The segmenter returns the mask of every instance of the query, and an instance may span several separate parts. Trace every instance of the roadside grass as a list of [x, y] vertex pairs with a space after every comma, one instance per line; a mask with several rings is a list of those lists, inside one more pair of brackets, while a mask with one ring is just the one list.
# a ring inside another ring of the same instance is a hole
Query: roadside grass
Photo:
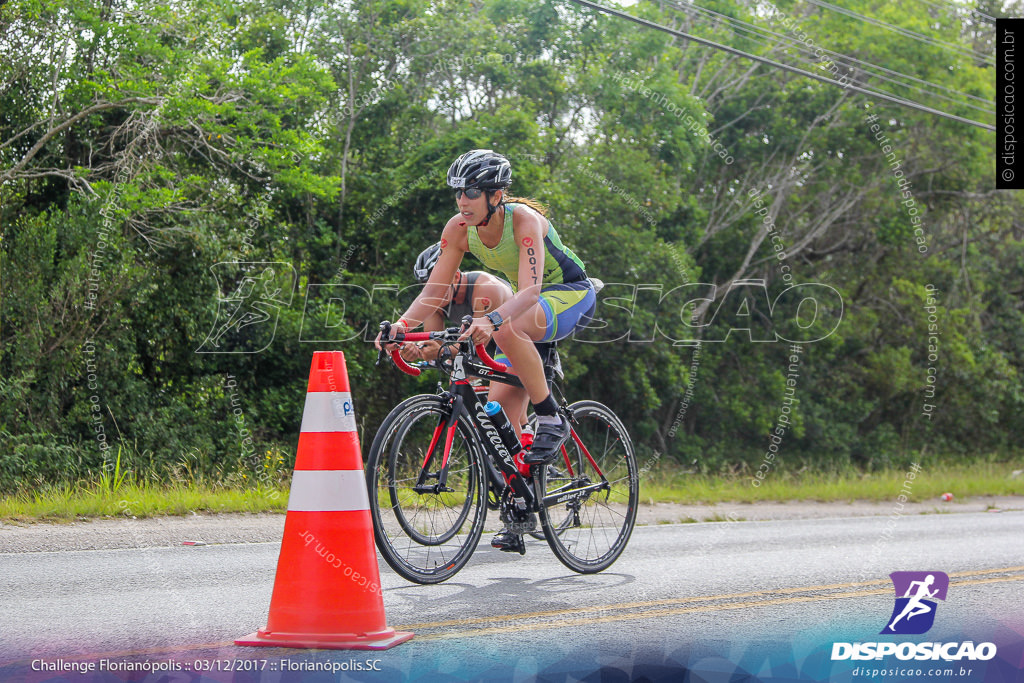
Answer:
[[[153, 479], [122, 476], [117, 468], [112, 475], [103, 474], [91, 482], [51, 484], [0, 498], [0, 521], [69, 521], [78, 518], [111, 517], [134, 517], [241, 512], [284, 512], [288, 498], [288, 485], [253, 487], [250, 481], [214, 482], [208, 479], [162, 483]], [[752, 485], [750, 476], [695, 475], [675, 465], [661, 464], [641, 475], [640, 496], [641, 503], [706, 503], [774, 501], [895, 501], [907, 478], [905, 470], [889, 470], [867, 474], [853, 471], [832, 474], [771, 471], [758, 486]], [[1020, 464], [979, 462], [964, 464], [925, 465], [909, 485], [909, 501], [937, 500], [945, 492], [954, 493], [954, 503], [973, 496], [1024, 495], [1024, 478]]]
[[14, 521], [67, 521], [84, 517], [144, 517], [198, 513], [208, 513], [285, 511], [287, 505], [288, 488], [247, 489], [207, 484], [191, 484], [181, 483], [165, 484], [143, 481], [126, 483], [112, 489], [95, 484], [62, 484], [46, 486], [36, 491], [18, 493], [0, 498], [0, 519]]
[[[659, 466], [645, 473], [641, 480], [640, 493], [641, 502], [707, 503], [730, 502], [751, 503], [761, 501], [791, 501], [852, 502], [858, 500], [878, 501], [897, 500], [909, 478], [906, 470], [891, 470], [869, 473], [853, 471], [835, 473], [771, 471], [756, 487], [751, 476], [729, 476], [693, 474], [673, 466]], [[910, 502], [938, 499], [945, 492], [954, 493], [954, 501], [974, 496], [991, 496], [1024, 495], [1024, 475], [1021, 464], [979, 462], [961, 465], [947, 464], [932, 466], [926, 464], [905, 487], [911, 492], [906, 496]]]
[[283, 511], [287, 508], [289, 465], [281, 448], [271, 448], [255, 459], [239, 460], [239, 465], [258, 465], [258, 472], [247, 471], [241, 466], [226, 474], [221, 466], [212, 466], [200, 451], [185, 453], [174, 466], [162, 474], [149, 467], [133, 468], [131, 464], [144, 461], [136, 449], [119, 445], [115, 456], [90, 480], [71, 483], [41, 483], [34, 487], [0, 497], [0, 520], [19, 521], [68, 521], [79, 518], [102, 517], [127, 517], [131, 518], [199, 513], [260, 512]]

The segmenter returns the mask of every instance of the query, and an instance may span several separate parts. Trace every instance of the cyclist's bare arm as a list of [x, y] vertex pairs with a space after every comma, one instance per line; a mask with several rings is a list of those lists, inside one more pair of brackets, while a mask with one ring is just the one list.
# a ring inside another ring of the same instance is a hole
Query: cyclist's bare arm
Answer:
[[[402, 357], [407, 361], [425, 360], [428, 361], [436, 359], [441, 348], [441, 344], [435, 340], [422, 341], [424, 342], [406, 344], [402, 347], [401, 352]], [[423, 324], [424, 331], [429, 332], [439, 331], [445, 329], [444, 319], [440, 312], [436, 312], [429, 314]]]
[[[547, 227], [542, 216], [532, 211], [518, 211], [513, 214], [513, 235], [520, 251], [518, 271], [518, 279], [519, 289], [511, 299], [496, 309], [503, 319], [511, 321], [528, 311], [538, 302], [542, 283], [545, 252], [544, 235]], [[477, 343], [485, 343], [493, 333], [493, 325], [485, 317], [476, 317], [464, 336], [472, 339]]]
[[[464, 281], [467, 276], [474, 275], [476, 279], [473, 288], [473, 317], [480, 317], [497, 308], [512, 298], [513, 293], [510, 287], [495, 276], [483, 271], [474, 271], [469, 273], [463, 273]], [[442, 346], [439, 342], [431, 340], [414, 345], [406, 345], [402, 351], [402, 355], [407, 361], [418, 360], [436, 360]], [[438, 331], [445, 328], [445, 321], [440, 312], [430, 314], [423, 324], [424, 331]], [[451, 295], [448, 294], [444, 303], [448, 305]], [[450, 321], [455, 325], [461, 321]]]
[[409, 329], [413, 329], [426, 320], [431, 313], [437, 313], [446, 301], [450, 284], [468, 249], [468, 241], [465, 228], [458, 225], [462, 215], [458, 215], [449, 220], [442, 233], [441, 242], [441, 253], [428, 281], [423, 290], [401, 317], [409, 323]]
[[546, 252], [544, 238], [547, 228], [545, 220], [541, 215], [531, 210], [517, 211], [513, 214], [513, 228], [515, 241], [519, 251], [518, 283], [520, 287], [512, 299], [497, 308], [499, 313], [505, 320], [513, 320], [532, 308], [538, 301], [542, 285]]
[[512, 290], [502, 281], [490, 274], [482, 271], [478, 271], [477, 279], [474, 287], [473, 312], [473, 317], [479, 317], [500, 307], [512, 298], [513, 294]]
[[[441, 253], [428, 281], [420, 293], [401, 317], [407, 324], [395, 323], [395, 332], [414, 329], [424, 322], [431, 313], [439, 313], [446, 301], [449, 286], [468, 248], [468, 241], [464, 227], [459, 225], [461, 213], [450, 219], [443, 230], [441, 241]], [[381, 334], [375, 338], [375, 347], [381, 349]], [[389, 343], [386, 350], [390, 352], [397, 346]]]
[[443, 316], [438, 310], [428, 315], [423, 324], [423, 331], [429, 332], [438, 331], [445, 329], [445, 321]]

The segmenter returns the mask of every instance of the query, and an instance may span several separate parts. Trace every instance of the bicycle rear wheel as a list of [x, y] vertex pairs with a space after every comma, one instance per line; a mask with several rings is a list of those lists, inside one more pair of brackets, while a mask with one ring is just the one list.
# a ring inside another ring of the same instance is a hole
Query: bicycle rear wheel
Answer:
[[[468, 562], [482, 534], [486, 510], [486, 488], [478, 455], [472, 441], [472, 431], [464, 415], [457, 421], [448, 463], [448, 474], [444, 489], [438, 488], [438, 476], [444, 451], [445, 435], [441, 434], [432, 458], [424, 467], [426, 458], [439, 426], [443, 427], [450, 408], [440, 396], [422, 395], [410, 398], [395, 408], [380, 427], [368, 453], [366, 465], [371, 514], [377, 546], [388, 565], [407, 580], [423, 584], [439, 583], [453, 576]], [[425, 466], [427, 474], [424, 487], [416, 488]]]
[[570, 406], [577, 424], [573, 425], [574, 434], [566, 443], [560, 456], [549, 465], [537, 468], [536, 485], [543, 496], [540, 513], [546, 539], [557, 558], [569, 568], [580, 573], [594, 573], [609, 567], [623, 551], [634, 527], [637, 510], [639, 479], [632, 441], [618, 417], [607, 407], [595, 401], [580, 401]]

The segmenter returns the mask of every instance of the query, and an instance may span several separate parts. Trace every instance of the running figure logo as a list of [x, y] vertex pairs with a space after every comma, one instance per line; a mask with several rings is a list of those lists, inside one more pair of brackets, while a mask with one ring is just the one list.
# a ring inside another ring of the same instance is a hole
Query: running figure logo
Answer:
[[949, 578], [947, 574], [937, 571], [914, 572], [904, 571], [890, 574], [894, 586], [896, 597], [894, 609], [887, 625], [880, 634], [923, 634], [933, 626], [937, 604], [934, 599], [945, 601], [949, 584]]
[[195, 353], [257, 353], [267, 348], [274, 337], [280, 311], [290, 304], [296, 279], [294, 270], [290, 264], [281, 262], [221, 262], [211, 266], [211, 271], [216, 279], [220, 292], [231, 292], [226, 296], [219, 297], [217, 316], [210, 331]]

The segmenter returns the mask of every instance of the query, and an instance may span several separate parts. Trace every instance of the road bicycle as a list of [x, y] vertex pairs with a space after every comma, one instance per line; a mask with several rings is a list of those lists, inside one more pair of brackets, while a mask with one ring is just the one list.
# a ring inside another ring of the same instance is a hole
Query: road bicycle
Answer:
[[[484, 347], [459, 338], [462, 328], [454, 327], [439, 332], [399, 333], [392, 339], [389, 322], [381, 323], [382, 342], [412, 343], [433, 340], [443, 344], [439, 360], [409, 365], [395, 349], [390, 355], [393, 364], [410, 376], [428, 368], [448, 377], [447, 389], [439, 380], [436, 393], [413, 396], [396, 406], [381, 423], [366, 457], [367, 483], [376, 544], [388, 565], [407, 580], [423, 584], [441, 583], [455, 575], [470, 559], [484, 531], [488, 509], [497, 510], [501, 521], [514, 532], [545, 538], [558, 560], [578, 573], [595, 573], [610, 567], [624, 550], [634, 526], [640, 486], [633, 445], [625, 426], [609, 407], [589, 399], [569, 404], [562, 398], [559, 410], [570, 422], [571, 434], [552, 463], [532, 466], [524, 477], [485, 408], [486, 398], [470, 384], [474, 379], [523, 386], [517, 376], [491, 358]], [[378, 364], [388, 355], [382, 350], [378, 356]]]

